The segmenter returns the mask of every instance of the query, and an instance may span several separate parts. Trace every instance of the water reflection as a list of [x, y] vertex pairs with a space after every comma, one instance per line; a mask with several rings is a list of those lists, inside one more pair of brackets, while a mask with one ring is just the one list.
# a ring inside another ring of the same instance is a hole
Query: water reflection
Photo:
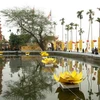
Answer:
[[[52, 86], [54, 83], [54, 81], [49, 73], [43, 73], [45, 72], [41, 71], [41, 67], [43, 67], [43, 66], [40, 61], [39, 59], [39, 61], [36, 59], [32, 60], [31, 59], [29, 63], [29, 60], [23, 59], [25, 61], [24, 65], [26, 62], [26, 66], [24, 68], [23, 63], [22, 61], [22, 64], [20, 60], [18, 66], [11, 66], [11, 65], [15, 65], [15, 62], [18, 61], [17, 58], [12, 59], [14, 60], [10, 60], [10, 64], [12, 70], [13, 68], [13, 67], [18, 68], [18, 67], [21, 63], [22, 67], [21, 70], [23, 71], [20, 73], [18, 73], [18, 77], [19, 77], [18, 81], [12, 81], [12, 80], [7, 82], [8, 89], [4, 92], [3, 96], [8, 100], [45, 100], [45, 96], [46, 97], [44, 93], [44, 91], [52, 91]], [[15, 69], [10, 71], [12, 71], [12, 73], [17, 72], [13, 70], [15, 70]], [[18, 72], [18, 69], [16, 69], [17, 70]], [[28, 69], [27, 67], [28, 65]]]
[[[85, 78], [85, 80], [80, 84], [80, 88], [79, 89], [84, 93], [85, 97], [86, 100], [100, 100], [100, 91], [99, 93], [100, 89], [99, 87], [100, 81], [100, 74], [99, 70], [100, 70], [96, 65], [92, 65], [90, 64], [77, 61], [71, 59], [57, 58], [59, 59], [63, 59], [61, 60], [63, 64], [61, 64], [61, 61], [60, 63], [59, 70], [58, 68], [56, 72], [60, 73], [59, 72], [61, 71], [64, 72], [62, 71], [67, 71], [65, 70], [72, 72], [70, 71], [77, 70], [75, 71], [80, 72], [82, 71]], [[61, 100], [63, 100], [62, 98]], [[71, 100], [73, 100], [72, 98]], [[62, 66], [63, 65], [63, 68]]]
[[[96, 65], [95, 64], [93, 65], [86, 63], [65, 58], [61, 57], [55, 57], [57, 60], [57, 66], [49, 67], [45, 67], [41, 62], [41, 57], [37, 56], [21, 56], [15, 57], [11, 56], [13, 57], [0, 57], [0, 94], [0, 100], [58, 100], [72, 100], [81, 98], [83, 100], [100, 100], [100, 68]], [[79, 85], [79, 90], [71, 90], [64, 91], [60, 88], [58, 82], [57, 84], [53, 78], [53, 73], [58, 74], [61, 72], [67, 71], [65, 70], [72, 72], [70, 71], [77, 70], [75, 71], [80, 72], [82, 71], [85, 78], [83, 82]], [[2, 96], [4, 98], [2, 99], [1, 98]]]
[[81, 93], [83, 92], [78, 89], [72, 89], [74, 90], [70, 89], [71, 90], [67, 89], [68, 90], [62, 90], [61, 87], [58, 87], [56, 91], [57, 94], [58, 92], [58, 96], [59, 100], [85, 100], [85, 97], [83, 93]]

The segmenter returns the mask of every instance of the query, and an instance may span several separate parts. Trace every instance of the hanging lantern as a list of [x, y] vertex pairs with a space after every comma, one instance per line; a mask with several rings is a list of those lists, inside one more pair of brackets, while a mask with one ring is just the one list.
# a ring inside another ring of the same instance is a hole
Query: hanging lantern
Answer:
[[86, 41], [89, 42], [89, 40]]
[[93, 40], [93, 42], [97, 42], [97, 40]]
[[79, 43], [79, 41], [75, 42], [78, 43]]

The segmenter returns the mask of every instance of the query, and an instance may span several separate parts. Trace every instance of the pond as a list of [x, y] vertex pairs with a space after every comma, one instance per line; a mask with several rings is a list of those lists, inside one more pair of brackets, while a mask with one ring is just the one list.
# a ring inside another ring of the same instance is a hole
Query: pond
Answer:
[[[22, 55], [24, 56], [0, 56], [0, 100], [100, 100], [100, 69], [97, 64], [91, 65], [90, 63], [86, 63], [62, 57], [54, 57], [52, 58], [56, 58], [57, 62], [57, 65], [52, 67], [46, 67], [41, 61], [42, 58], [39, 56], [28, 56]], [[60, 86], [54, 79], [53, 75], [62, 72], [67, 71], [65, 70], [72, 72], [70, 71], [77, 70], [75, 71], [80, 72], [82, 71], [84, 78], [84, 79], [79, 85], [79, 89], [77, 89], [73, 90], [68, 88], [65, 90], [63, 90]]]

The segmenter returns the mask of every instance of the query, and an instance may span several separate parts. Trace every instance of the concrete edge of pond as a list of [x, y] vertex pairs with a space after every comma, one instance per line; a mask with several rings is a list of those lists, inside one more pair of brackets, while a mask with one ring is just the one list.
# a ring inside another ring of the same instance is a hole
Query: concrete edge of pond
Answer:
[[56, 51], [52, 52], [48, 51], [48, 53], [50, 53], [52, 55], [61, 56], [73, 59], [81, 61], [86, 62], [93, 64], [99, 65], [100, 63], [100, 55], [99, 54], [97, 55], [91, 53], [87, 53], [73, 52], [68, 52], [58, 51], [54, 52]]
[[[46, 51], [51, 55], [60, 56], [70, 58], [81, 61], [87, 62], [92, 64], [96, 63], [95, 64], [99, 65], [100, 63], [100, 57], [99, 53], [98, 55], [90, 53], [85, 53], [77, 52], [73, 52], [59, 51]], [[25, 52], [29, 52], [29, 55], [39, 55], [41, 51], [6, 51], [2, 51], [2, 55], [24, 55], [27, 53]]]

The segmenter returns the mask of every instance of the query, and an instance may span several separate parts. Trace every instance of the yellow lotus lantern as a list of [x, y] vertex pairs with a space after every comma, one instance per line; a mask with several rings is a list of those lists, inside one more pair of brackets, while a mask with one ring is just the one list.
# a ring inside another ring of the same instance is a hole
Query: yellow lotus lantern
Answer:
[[75, 71], [71, 72], [71, 73], [67, 71], [62, 73], [61, 73], [57, 76], [58, 75], [54, 74], [54, 79], [58, 82], [62, 83], [63, 84], [67, 84], [65, 85], [70, 84], [80, 84], [78, 83], [82, 82], [83, 78], [82, 72], [78, 73]]
[[46, 57], [50, 55], [45, 51], [44, 51], [39, 54], [43, 57]]
[[45, 64], [45, 67], [54, 67], [52, 66], [56, 65], [56, 59], [52, 58], [46, 58], [42, 60], [43, 61], [41, 62]]
[[30, 52], [26, 52], [25, 55], [29, 56]]
[[56, 63], [56, 59], [52, 58], [46, 58], [42, 60], [42, 63], [47, 64], [55, 64]]

